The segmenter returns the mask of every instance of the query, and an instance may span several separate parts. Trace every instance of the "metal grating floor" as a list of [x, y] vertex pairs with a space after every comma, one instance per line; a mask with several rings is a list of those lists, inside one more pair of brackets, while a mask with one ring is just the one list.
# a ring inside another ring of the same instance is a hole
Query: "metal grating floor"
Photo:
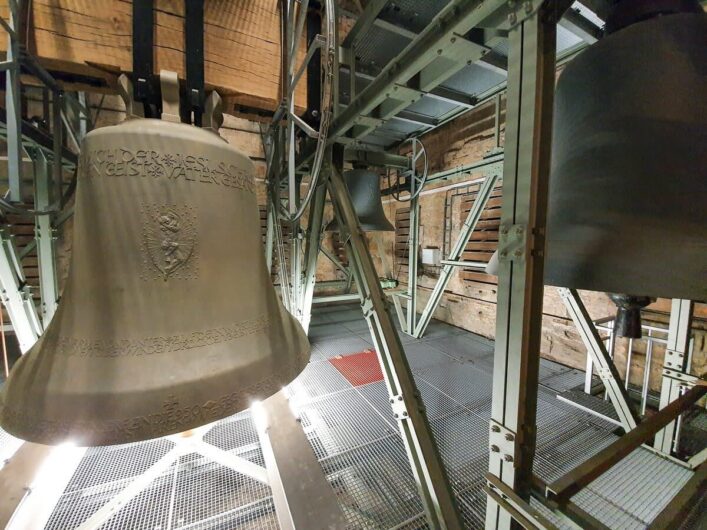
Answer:
[[[357, 305], [319, 308], [311, 326], [312, 360], [304, 372], [288, 389], [291, 404], [301, 418], [303, 429], [353, 529], [417, 529], [428, 528], [383, 380], [353, 386], [329, 360], [372, 349], [368, 330]], [[406, 352], [468, 528], [483, 528], [486, 498], [481, 489], [488, 464], [488, 422], [491, 406], [492, 341], [434, 320], [422, 341], [404, 335]], [[148, 488], [114, 515], [101, 529], [185, 530], [278, 528], [269, 487], [193, 453], [181, 457]], [[534, 470], [546, 481], [556, 478], [613, 441], [615, 426], [557, 399], [557, 395], [583, 383], [583, 373], [543, 359], [541, 368], [538, 407], [538, 448]], [[648, 451], [640, 449], [573, 499], [610, 528], [644, 528], [691, 476], [691, 472]], [[121, 446], [90, 449], [73, 475], [46, 528], [53, 530], [67, 530], [75, 528], [171, 449], [173, 443], [165, 439]], [[248, 410], [213, 425], [203, 440], [257, 464], [264, 464], [255, 427]], [[0, 457], [7, 458], [17, 442], [0, 431]], [[347, 363], [371, 362], [367, 355], [348, 358]], [[686, 521], [686, 527], [699, 527], [699, 512], [695, 520]], [[561, 527], [565, 526], [550, 513], [546, 514]]]

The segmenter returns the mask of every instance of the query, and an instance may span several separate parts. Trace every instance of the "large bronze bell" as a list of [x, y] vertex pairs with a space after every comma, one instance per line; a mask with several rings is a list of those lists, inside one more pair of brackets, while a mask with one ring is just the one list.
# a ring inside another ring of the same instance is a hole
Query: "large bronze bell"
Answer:
[[166, 120], [129, 119], [119, 125], [96, 129], [87, 135], [81, 153], [75, 210], [74, 240], [70, 271], [59, 307], [43, 337], [15, 364], [0, 398], [0, 425], [11, 434], [37, 443], [54, 444], [69, 441], [86, 446], [132, 442], [181, 432], [239, 412], [256, 400], [271, 396], [295, 378], [308, 362], [310, 346], [300, 324], [286, 311], [277, 296], [266, 269], [260, 231], [252, 161], [212, 131]]
[[[380, 186], [380, 176], [374, 172], [364, 169], [354, 169], [344, 173], [344, 180], [351, 197], [355, 212], [358, 218], [361, 229], [365, 232], [374, 231], [394, 231], [394, 227], [388, 220], [383, 209]], [[334, 219], [326, 227], [326, 231], [339, 231], [338, 221]]]
[[[707, 96], [707, 17], [696, 2], [673, 2], [677, 5], [694, 4], [693, 8], [681, 13], [660, 12], [645, 21], [645, 9], [657, 3], [622, 2], [621, 24], [610, 26], [616, 30], [572, 60], [561, 74], [556, 91], [547, 233], [546, 284], [652, 297], [707, 299]], [[633, 18], [625, 16], [630, 7], [641, 10]]]

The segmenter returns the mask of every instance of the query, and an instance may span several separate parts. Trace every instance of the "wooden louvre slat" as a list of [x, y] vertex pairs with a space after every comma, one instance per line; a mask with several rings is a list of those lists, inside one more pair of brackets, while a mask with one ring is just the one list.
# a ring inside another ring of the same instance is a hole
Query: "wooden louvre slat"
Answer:
[[[488, 262], [498, 246], [499, 229], [501, 216], [502, 196], [502, 190], [498, 188], [493, 191], [467, 244], [462, 255], [462, 260]], [[461, 269], [460, 278], [468, 285], [474, 283], [497, 284], [497, 277], [473, 270]], [[465, 220], [478, 195], [476, 191], [461, 199], [461, 223]]]

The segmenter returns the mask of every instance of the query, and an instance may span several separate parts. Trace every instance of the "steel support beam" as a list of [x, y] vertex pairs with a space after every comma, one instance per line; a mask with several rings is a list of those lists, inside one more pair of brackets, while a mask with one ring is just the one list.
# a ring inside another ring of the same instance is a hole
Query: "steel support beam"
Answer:
[[272, 202], [269, 198], [266, 201], [266, 229], [265, 248], [266, 266], [270, 276], [272, 273], [273, 257], [273, 247], [275, 235], [275, 223], [278, 223], [276, 210]]
[[[301, 289], [302, 293], [300, 297], [301, 311], [301, 317], [300, 321], [305, 332], [307, 334], [311, 320], [311, 312], [316, 276], [317, 259], [319, 254], [323, 217], [327, 190], [324, 184], [319, 185], [313, 196], [309, 211], [309, 217], [306, 237], [307, 235], [306, 245], [304, 255], [304, 274], [303, 285], [296, 288]], [[326, 172], [326, 167], [321, 169]]]
[[[41, 315], [43, 327], [46, 329], [56, 310], [59, 297], [59, 290], [56, 271], [56, 254], [55, 249], [56, 231], [53, 225], [53, 217], [50, 213], [45, 215], [37, 215], [35, 221], [35, 238], [37, 242], [41, 303]], [[60, 158], [55, 158], [51, 165], [43, 152], [39, 149], [34, 152], [35, 182], [35, 209], [40, 210], [46, 210], [52, 205], [52, 186], [56, 191], [55, 195], [61, 196], [61, 189], [51, 185], [56, 184], [49, 166], [61, 169]]]
[[22, 268], [14, 242], [14, 238], [4, 227], [0, 232], [1, 247], [0, 252], [0, 286], [2, 290], [2, 302], [4, 303], [20, 346], [20, 350], [24, 353], [34, 344], [42, 332], [42, 328], [29, 287], [26, 282]]
[[408, 242], [409, 246], [408, 255], [408, 277], [406, 314], [406, 318], [404, 331], [408, 334], [413, 335], [415, 331], [417, 319], [417, 288], [418, 266], [419, 229], [420, 221], [420, 213], [419, 196], [410, 201], [409, 224], [409, 231]]
[[336, 496], [314, 454], [301, 425], [292, 413], [287, 399], [282, 391], [251, 408], [261, 446], [279, 525], [282, 530], [321, 528], [336, 530], [347, 528], [347, 523]]
[[0, 528], [8, 530], [25, 530], [45, 528], [60, 497], [64, 491], [87, 448], [80, 448], [62, 445], [53, 447], [26, 442], [25, 441], [0, 470]]
[[419, 338], [424, 334], [441, 299], [445, 290], [471, 236], [484, 210], [499, 177], [499, 173], [491, 173], [485, 179], [461, 229], [456, 241], [440, 273], [439, 277], [416, 326], [411, 333], [414, 337]]
[[558, 530], [556, 526], [534, 509], [530, 505], [528, 501], [522, 498], [510, 487], [493, 474], [487, 473], [486, 477], [487, 481], [487, 485], [483, 488], [490, 500], [491, 499], [497, 504], [503, 507], [505, 511], [512, 515], [515, 521], [522, 527], [527, 530]]
[[534, 475], [532, 495], [537, 501], [541, 502], [544, 506], [552, 511], [573, 529], [582, 530], [611, 530], [607, 526], [590, 514], [571, 501], [567, 501], [561, 505], [546, 497], [547, 483]]
[[390, 62], [381, 72], [339, 115], [332, 123], [329, 136], [332, 143], [337, 137], [345, 135], [355, 124], [356, 119], [360, 116], [369, 114], [386, 99], [395, 84], [404, 85], [414, 76], [439, 57], [438, 50], [444, 50], [456, 35], [463, 35], [473, 28], [497, 15], [508, 7], [506, 0], [486, 0], [482, 2], [475, 0], [453, 0], [400, 54], [397, 58]]
[[363, 12], [359, 17], [347, 35], [342, 43], [342, 47], [347, 48], [356, 47], [365, 36], [368, 30], [375, 22], [379, 14], [386, 5], [388, 0], [369, 0]]
[[[533, 2], [514, 3], [517, 10], [509, 15], [509, 65], [502, 209], [500, 232], [498, 286], [490, 441], [489, 471], [525, 500], [529, 499], [532, 486], [532, 473], [536, 442], [536, 418], [543, 296], [544, 242], [547, 205], [555, 66], [557, 13], [550, 11], [557, 8], [554, 2]], [[511, 528], [511, 515], [490, 497], [487, 504], [486, 529]]]
[[8, 30], [8, 44], [6, 54], [6, 59], [8, 66], [6, 72], [5, 95], [5, 104], [7, 136], [8, 175], [9, 181], [9, 200], [15, 202], [22, 202], [24, 195], [24, 185], [22, 177], [22, 139], [21, 135], [22, 125], [22, 110], [20, 94], [21, 90], [20, 51], [20, 38], [22, 0], [8, 1], [10, 18], [7, 22]]
[[412, 469], [431, 528], [440, 529], [459, 529], [463, 527], [452, 489], [427, 419], [424, 406], [406, 358], [400, 339], [393, 322], [385, 295], [379, 284], [377, 273], [356, 216], [351, 199], [341, 174], [343, 159], [342, 147], [336, 145], [334, 163], [328, 185], [330, 195], [341, 228], [347, 232], [346, 247], [351, 265], [359, 290], [362, 309], [370, 330], [386, 384], [392, 408], [398, 423]]
[[630, 404], [628, 394], [625, 386], [621, 384], [620, 376], [612, 360], [577, 291], [573, 289], [563, 288], [557, 289], [568, 313], [574, 323], [603, 383], [623, 429], [627, 432], [635, 428], [639, 422], [638, 417]]
[[[668, 332], [668, 338], [665, 353], [659, 408], [663, 409], [680, 396], [682, 383], [669, 376], [671, 371], [676, 371], [682, 373], [688, 373], [690, 368], [689, 350], [693, 301], [681, 299], [673, 299], [672, 304]], [[665, 428], [659, 432], [654, 441], [654, 448], [666, 454], [671, 454], [675, 448], [674, 443], [676, 436], [676, 422], [670, 422]]]
[[583, 16], [576, 10], [572, 9], [568, 9], [558, 24], [569, 31], [573, 34], [589, 44], [594, 44], [601, 38], [603, 33], [602, 29], [597, 26]]
[[[395, 276], [394, 271], [394, 264], [392, 259], [389, 259], [388, 255], [384, 250], [384, 243], [383, 238], [380, 232], [373, 232], [372, 234], [378, 250], [378, 254], [381, 260], [382, 267], [385, 277], [394, 281]], [[404, 329], [406, 325], [405, 317], [399, 295], [403, 292], [399, 290], [396, 292], [392, 292], [385, 293], [391, 297], [396, 315], [401, 329]]]
[[345, 160], [349, 162], [354, 162], [363, 163], [368, 165], [388, 167], [403, 169], [410, 169], [410, 158], [406, 156], [389, 153], [382, 151], [376, 151], [356, 149], [345, 149]]

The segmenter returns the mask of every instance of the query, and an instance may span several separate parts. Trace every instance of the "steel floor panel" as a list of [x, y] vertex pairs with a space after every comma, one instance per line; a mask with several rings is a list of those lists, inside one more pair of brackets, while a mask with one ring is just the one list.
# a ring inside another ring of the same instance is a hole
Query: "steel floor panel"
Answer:
[[350, 336], [348, 337], [340, 338], [317, 342], [313, 345], [322, 355], [324, 360], [337, 356], [360, 352], [372, 348], [371, 343], [358, 336]]
[[[428, 528], [384, 381], [353, 386], [331, 363], [330, 359], [362, 352], [372, 346], [361, 312], [356, 305], [315, 310], [312, 329], [313, 356], [306, 370], [287, 388], [290, 402], [352, 528], [419, 530]], [[484, 528], [486, 497], [482, 490], [488, 465], [488, 420], [490, 416], [494, 343], [444, 323], [433, 321], [421, 341], [405, 335], [401, 336], [439, 448], [449, 474], [467, 528]], [[269, 487], [192, 453], [182, 457], [142, 493], [111, 518], [102, 529], [132, 528], [157, 530], [278, 528]], [[615, 439], [615, 426], [557, 399], [557, 394], [579, 379], [580, 372], [543, 359], [538, 397], [538, 445], [534, 471], [547, 482], [559, 477]], [[689, 477], [691, 472], [641, 449], [575, 497], [574, 501], [612, 528], [644, 528]], [[47, 528], [58, 530], [75, 528], [173, 447], [171, 441], [159, 440], [138, 444], [90, 449], [80, 464], [54, 512]], [[260, 465], [264, 464], [258, 438], [249, 410], [216, 423], [204, 437], [204, 441]], [[0, 451], [10, 445], [0, 432]], [[550, 513], [561, 528], [567, 527]], [[690, 528], [700, 528], [697, 518]]]

